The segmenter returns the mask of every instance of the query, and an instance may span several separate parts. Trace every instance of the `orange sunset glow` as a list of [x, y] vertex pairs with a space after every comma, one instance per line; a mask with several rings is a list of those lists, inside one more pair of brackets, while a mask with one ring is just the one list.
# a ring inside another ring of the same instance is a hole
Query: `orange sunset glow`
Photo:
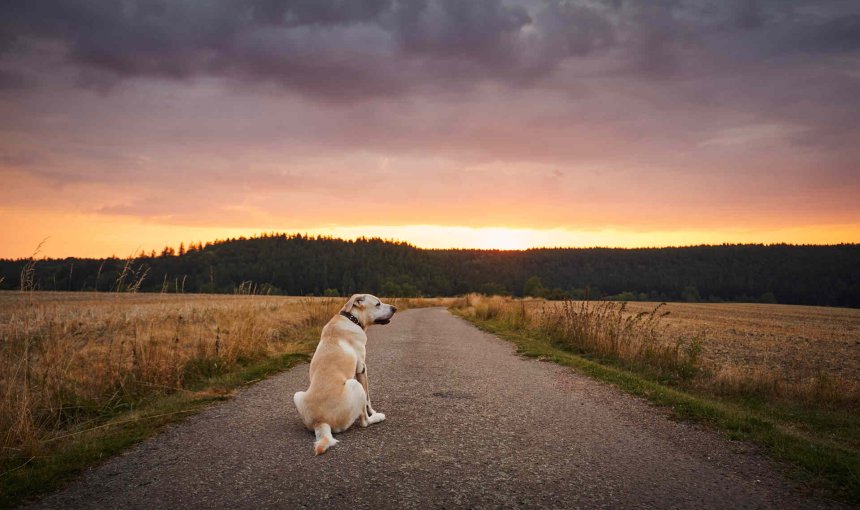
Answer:
[[[533, 228], [474, 227], [435, 225], [355, 225], [322, 227], [288, 230], [314, 236], [328, 236], [346, 239], [370, 237], [407, 241], [421, 248], [465, 248], [517, 250], [539, 247], [585, 247], [608, 246], [624, 248], [733, 243], [770, 243], [823, 244], [860, 241], [860, 228], [856, 225], [832, 225], [766, 230], [748, 229], [634, 231], [612, 230], [579, 231], [560, 228], [545, 229]], [[129, 220], [82, 215], [77, 216], [46, 214], [29, 216], [25, 213], [10, 213], [10, 217], [27, 220], [5, 227], [1, 240], [7, 257], [28, 257], [40, 242], [45, 241], [39, 253], [46, 256], [61, 257], [69, 253], [85, 257], [101, 257], [113, 255], [125, 257], [183, 243], [241, 237], [252, 237], [261, 233], [260, 229], [173, 226]], [[58, 232], [53, 226], [61, 221], [65, 228]], [[38, 237], [45, 232], [55, 232], [49, 236]]]
[[843, 21], [859, 15], [850, 4], [760, 4], [752, 10], [721, 2], [682, 2], [675, 5], [485, 0], [473, 3], [431, 3], [408, 11], [406, 3], [372, 2], [341, 11], [304, 10], [287, 3], [277, 9], [200, 4], [100, 6], [98, 29], [87, 22], [95, 13], [71, 7], [59, 14], [36, 8], [10, 7], [0, 24], [0, 116], [0, 176], [4, 185], [0, 213], [0, 258], [26, 257], [46, 238], [41, 254], [52, 257], [126, 255], [187, 243], [274, 232], [296, 232], [345, 238], [382, 237], [429, 248], [642, 247], [732, 243], [860, 243], [860, 104], [858, 100], [860, 48]]

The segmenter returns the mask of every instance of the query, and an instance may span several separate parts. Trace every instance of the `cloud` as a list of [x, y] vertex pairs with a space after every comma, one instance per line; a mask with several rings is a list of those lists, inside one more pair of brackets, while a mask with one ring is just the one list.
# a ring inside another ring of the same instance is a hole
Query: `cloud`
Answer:
[[22, 90], [28, 85], [28, 81], [23, 77], [13, 72], [5, 71], [0, 68], [0, 91], [5, 90]]
[[786, 37], [785, 49], [818, 53], [841, 54], [855, 52], [860, 50], [860, 14], [855, 14], [800, 26], [794, 38]]
[[500, 0], [411, 0], [393, 1], [299, 0], [215, 1], [211, 2], [142, 0], [108, 3], [60, 0], [54, 1], [5, 3], [0, 14], [0, 47], [7, 51], [24, 51], [28, 45], [48, 41], [57, 44], [68, 62], [118, 78], [145, 76], [179, 79], [207, 75], [249, 82], [268, 81], [303, 94], [345, 100], [370, 96], [382, 97], [417, 89], [439, 76], [443, 79], [494, 80], [519, 80], [550, 71], [565, 57], [585, 54], [612, 41], [609, 23], [596, 9], [549, 2], [540, 6], [511, 5]]
[[533, 22], [525, 7], [506, 5], [496, 0], [477, 0], [470, 2], [462, 2], [455, 0], [438, 0], [434, 1], [403, 2], [398, 5], [393, 15], [396, 36], [402, 51], [413, 55], [470, 60], [491, 64], [508, 60], [511, 52], [515, 52], [522, 30]]
[[[589, 57], [607, 59], [643, 76], [671, 74], [720, 50], [713, 40], [737, 37], [736, 31], [772, 32], [786, 51], [852, 52], [858, 49], [858, 12], [812, 2], [710, 1], [570, 1], [560, 0], [509, 2], [498, 0], [222, 0], [209, 2], [149, 0], [98, 2], [66, 0], [12, 1], [0, 6], [0, 46], [6, 53], [25, 51], [28, 46], [45, 41], [54, 42], [67, 60], [88, 73], [79, 83], [109, 83], [109, 78], [158, 77], [178, 80], [198, 76], [213, 76], [250, 83], [269, 82], [292, 91], [320, 98], [347, 101], [406, 94], [421, 90], [487, 82], [516, 84], [538, 83], [565, 65]], [[6, 70], [2, 82], [15, 83]]]
[[254, 21], [274, 26], [329, 25], [342, 25], [363, 22], [371, 22], [390, 10], [393, 4], [391, 0], [256, 0], [248, 4]]
[[17, 186], [12, 200], [44, 204], [176, 224], [252, 226], [303, 225], [340, 220], [348, 203], [375, 213], [374, 222], [577, 227], [715, 225], [842, 220], [856, 214], [860, 153], [856, 22], [860, 6], [856, 2], [754, 1], [445, 0], [83, 1], [4, 2], [0, 10], [0, 114], [5, 120], [0, 141], [0, 174]]

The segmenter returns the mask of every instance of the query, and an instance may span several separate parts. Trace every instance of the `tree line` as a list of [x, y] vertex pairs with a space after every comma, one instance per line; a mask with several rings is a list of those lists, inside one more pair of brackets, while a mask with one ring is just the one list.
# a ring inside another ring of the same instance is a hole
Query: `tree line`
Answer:
[[390, 296], [448, 296], [474, 292], [552, 298], [689, 301], [736, 301], [860, 307], [860, 245], [731, 245], [628, 249], [600, 248], [548, 248], [519, 251], [483, 250], [427, 250], [399, 242], [364, 238], [353, 241], [300, 235], [270, 234], [252, 238], [238, 238], [166, 249], [129, 259], [111, 257], [103, 259], [81, 258], [0, 260], [0, 289], [27, 289], [79, 291], [193, 292], [304, 295], [348, 295], [358, 291]]

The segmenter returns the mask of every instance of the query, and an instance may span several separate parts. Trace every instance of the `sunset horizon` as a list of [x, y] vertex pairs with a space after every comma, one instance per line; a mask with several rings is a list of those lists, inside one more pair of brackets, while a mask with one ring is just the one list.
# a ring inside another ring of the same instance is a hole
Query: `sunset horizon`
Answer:
[[845, 3], [584, 2], [515, 0], [416, 3], [383, 1], [344, 6], [282, 2], [175, 4], [145, 1], [122, 4], [46, 6], [9, 5], [0, 22], [0, 171], [5, 193], [0, 209], [0, 258], [27, 257], [44, 237], [43, 255], [101, 257], [272, 231], [301, 232], [352, 239], [361, 236], [397, 239], [425, 248], [639, 247], [735, 243], [831, 244], [860, 242], [860, 102], [856, 101], [858, 48], [852, 30], [858, 11]]
[[[521, 251], [533, 249], [581, 249], [596, 248], [619, 249], [650, 249], [732, 245], [764, 245], [831, 246], [845, 244], [860, 244], [860, 235], [851, 236], [857, 231], [850, 226], [844, 231], [837, 225], [834, 230], [815, 229], [809, 232], [795, 232], [799, 237], [789, 241], [777, 230], [773, 236], [763, 236], [758, 232], [706, 232], [701, 234], [685, 232], [668, 232], [657, 235], [652, 232], [576, 232], [564, 230], [512, 229], [501, 227], [474, 227], [419, 225], [406, 225], [395, 227], [362, 226], [288, 230], [270, 229], [242, 229], [220, 232], [213, 228], [211, 237], [192, 236], [168, 237], [166, 242], [120, 244], [121, 248], [90, 251], [86, 248], [74, 249], [75, 244], [57, 243], [60, 239], [50, 235], [21, 246], [18, 253], [0, 254], [0, 259], [53, 258], [131, 258], [149, 256], [152, 252], [160, 256], [164, 249], [171, 248], [178, 253], [180, 246], [186, 249], [233, 240], [262, 238], [274, 236], [299, 236], [354, 241], [361, 239], [378, 239], [389, 242], [404, 243], [419, 249], [442, 250], [484, 250]], [[102, 244], [88, 239], [85, 246], [99, 248]], [[827, 236], [834, 233], [842, 235], [832, 240]], [[626, 243], [616, 241], [619, 239], [631, 239]], [[3, 249], [8, 251], [10, 244], [3, 244]], [[664, 239], [649, 243], [649, 239]], [[563, 239], [574, 239], [567, 244]]]

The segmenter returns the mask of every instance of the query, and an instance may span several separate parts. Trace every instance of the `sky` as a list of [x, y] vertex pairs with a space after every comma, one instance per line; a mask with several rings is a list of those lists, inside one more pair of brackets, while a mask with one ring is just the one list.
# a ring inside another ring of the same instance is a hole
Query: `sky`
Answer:
[[391, 0], [7, 1], [0, 4], [0, 257], [28, 257], [44, 238], [42, 254], [50, 256], [125, 256], [170, 245], [271, 232], [300, 232], [349, 238], [376, 236], [407, 241], [422, 247], [527, 248], [537, 246], [665, 246], [726, 243], [860, 243], [860, 1]]

